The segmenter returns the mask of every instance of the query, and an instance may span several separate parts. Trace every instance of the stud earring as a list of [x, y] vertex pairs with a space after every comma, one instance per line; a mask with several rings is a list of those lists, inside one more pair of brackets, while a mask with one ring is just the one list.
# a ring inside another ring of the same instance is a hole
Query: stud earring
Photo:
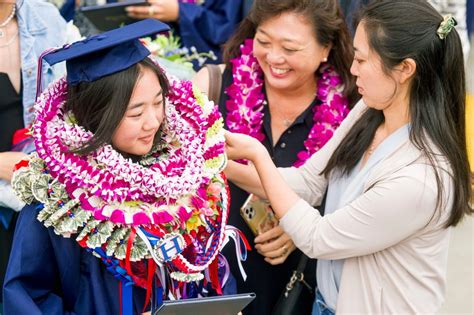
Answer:
[[322, 62], [327, 62], [328, 58], [327, 60], [327, 57], [324, 57], [322, 60]]

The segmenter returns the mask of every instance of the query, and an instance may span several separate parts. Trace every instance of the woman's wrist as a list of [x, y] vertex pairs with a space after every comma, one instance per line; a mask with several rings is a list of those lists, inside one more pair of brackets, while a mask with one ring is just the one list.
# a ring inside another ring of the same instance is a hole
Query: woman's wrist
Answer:
[[251, 159], [252, 162], [258, 170], [258, 164], [262, 164], [264, 165], [269, 163], [273, 163], [269, 153], [266, 148], [262, 145], [261, 145], [255, 149]]
[[256, 162], [261, 161], [259, 160], [270, 158], [269, 154], [267, 150], [262, 143], [261, 143], [256, 140], [257, 145], [255, 145], [252, 149], [248, 158], [248, 160], [252, 162], [255, 166], [256, 164]]

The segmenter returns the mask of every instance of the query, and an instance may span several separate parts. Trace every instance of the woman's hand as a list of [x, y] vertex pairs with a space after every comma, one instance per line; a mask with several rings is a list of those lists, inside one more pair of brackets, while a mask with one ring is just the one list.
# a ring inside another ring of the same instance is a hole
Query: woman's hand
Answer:
[[9, 181], [11, 180], [13, 173], [14, 166], [21, 160], [28, 156], [24, 153], [20, 152], [1, 152], [0, 155], [0, 179], [3, 179]]
[[226, 147], [226, 152], [228, 159], [233, 160], [237, 160], [244, 159], [248, 160], [253, 161], [258, 157], [260, 153], [268, 154], [264, 146], [256, 139], [250, 136], [244, 134], [236, 133], [225, 131]]
[[287, 234], [283, 230], [280, 226], [277, 226], [261, 234], [255, 238], [255, 248], [261, 255], [265, 257], [265, 261], [273, 265], [283, 264], [287, 258], [296, 248], [293, 242]]
[[129, 16], [133, 18], [139, 19], [154, 18], [164, 22], [174, 22], [178, 20], [179, 16], [179, 5], [178, 0], [149, 0], [149, 6], [127, 6], [126, 10]]

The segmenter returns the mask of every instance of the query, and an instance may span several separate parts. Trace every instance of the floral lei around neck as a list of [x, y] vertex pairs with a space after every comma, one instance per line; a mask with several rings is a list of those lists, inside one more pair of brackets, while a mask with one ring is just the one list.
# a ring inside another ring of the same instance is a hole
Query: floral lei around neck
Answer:
[[[216, 107], [187, 81], [177, 81], [170, 78], [171, 92], [166, 101], [166, 114], [167, 120], [158, 145], [138, 163], [124, 157], [109, 145], [105, 145], [85, 157], [71, 152], [92, 138], [93, 134], [75, 123], [73, 117], [63, 109], [67, 93], [67, 81], [63, 78], [50, 85], [37, 101], [36, 107], [37, 115], [32, 131], [37, 151], [28, 160], [20, 163], [12, 181], [13, 186], [18, 195], [25, 203], [40, 202], [38, 219], [47, 227], [53, 227], [56, 234], [66, 237], [77, 234], [76, 240], [83, 247], [89, 249], [122, 276], [144, 287], [143, 280], [131, 275], [130, 262], [153, 259], [157, 266], [170, 272], [172, 279], [187, 282], [203, 279], [203, 272], [213, 263], [217, 264], [217, 255], [223, 242], [228, 215], [229, 197], [226, 181], [222, 171], [226, 163], [224, 148], [223, 121]], [[124, 268], [129, 275], [124, 275]]]
[[[226, 124], [230, 131], [247, 134], [261, 141], [266, 138], [262, 131], [263, 115], [265, 96], [263, 92], [263, 72], [256, 58], [253, 54], [253, 39], [248, 39], [240, 46], [241, 56], [231, 60], [232, 65], [233, 83], [225, 90], [229, 98], [226, 103], [227, 111]], [[348, 100], [343, 94], [344, 85], [342, 79], [330, 64], [320, 65], [316, 94], [317, 98], [321, 101], [321, 105], [313, 107], [313, 119], [314, 123], [304, 143], [305, 149], [297, 154], [297, 160], [293, 165], [299, 167], [325, 144], [332, 136], [334, 131], [340, 124], [349, 112], [348, 105]]]

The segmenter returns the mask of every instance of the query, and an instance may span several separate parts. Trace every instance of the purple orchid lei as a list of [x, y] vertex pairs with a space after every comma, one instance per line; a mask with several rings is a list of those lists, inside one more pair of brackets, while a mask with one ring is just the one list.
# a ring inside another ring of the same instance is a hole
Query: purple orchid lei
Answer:
[[[263, 77], [263, 72], [256, 58], [253, 54], [253, 39], [247, 39], [241, 46], [241, 55], [237, 58], [231, 60], [232, 65], [233, 83], [225, 90], [229, 98], [226, 104], [227, 110], [226, 124], [230, 131], [247, 134], [261, 141], [266, 138], [262, 131], [264, 103], [265, 97], [262, 91], [264, 82]], [[330, 64], [320, 65], [316, 96], [321, 102], [320, 106], [315, 106], [313, 110], [313, 119], [314, 123], [307, 138], [304, 142], [305, 150], [299, 152], [294, 166], [299, 167], [325, 144], [332, 136], [334, 131], [348, 114], [348, 100], [343, 94], [344, 85], [341, 78]]]

